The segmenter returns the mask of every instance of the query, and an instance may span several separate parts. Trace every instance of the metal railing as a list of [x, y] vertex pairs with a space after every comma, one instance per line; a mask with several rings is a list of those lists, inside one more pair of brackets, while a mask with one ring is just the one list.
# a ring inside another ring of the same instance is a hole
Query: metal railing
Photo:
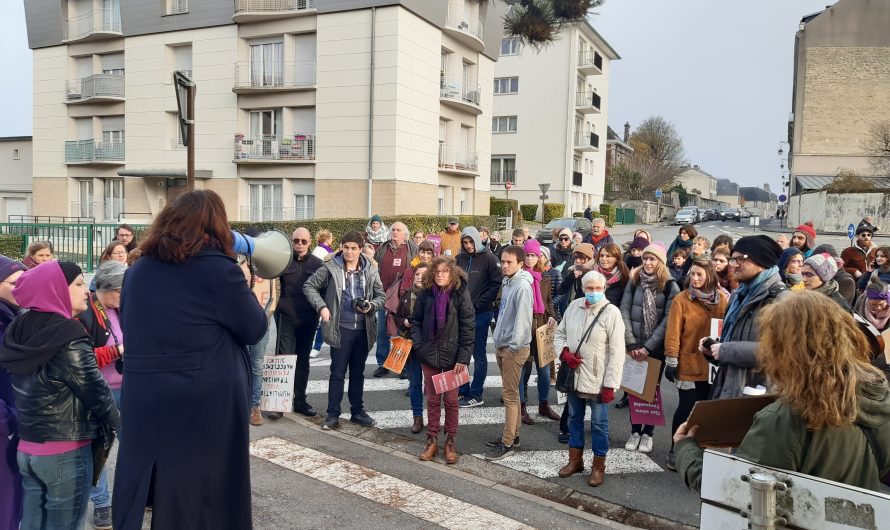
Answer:
[[315, 9], [316, 0], [235, 0], [235, 13], [248, 12], [301, 11]]
[[265, 61], [259, 62], [243, 61], [235, 63], [235, 89], [264, 88], [312, 87], [316, 83], [316, 60], [304, 60], [302, 61]]
[[75, 201], [71, 202], [70, 212], [81, 218], [87, 218], [98, 219], [105, 222], [117, 222], [121, 219], [125, 206], [123, 199], [106, 199], [108, 200], [97, 202], [81, 202]]
[[474, 16], [472, 12], [456, 4], [449, 3], [445, 27], [456, 29], [474, 36], [480, 40], [483, 40], [484, 28], [484, 20], [480, 15]]
[[62, 224], [95, 223], [95, 219], [91, 216], [82, 217], [52, 216], [18, 215], [8, 215], [8, 222], [19, 224], [25, 223], [32, 224]]
[[463, 171], [478, 172], [478, 156], [477, 152], [461, 149], [449, 147], [442, 145], [439, 150], [438, 167], [442, 169], [451, 169]]
[[125, 141], [105, 143], [91, 140], [78, 140], [65, 142], [65, 163], [115, 162], [120, 161], [124, 161], [125, 155]]
[[316, 160], [316, 140], [315, 135], [297, 134], [288, 137], [280, 138], [276, 136], [268, 136], [264, 135], [254, 136], [236, 134], [234, 144], [234, 158], [236, 162], [240, 160]]
[[595, 67], [600, 70], [602, 70], [602, 57], [596, 50], [584, 50], [579, 52], [579, 57], [578, 66], [581, 68], [586, 68]]
[[86, 101], [93, 98], [102, 97], [107, 97], [124, 98], [125, 90], [125, 81], [124, 76], [120, 75], [104, 74], [94, 74], [83, 78], [75, 80], [66, 81], [66, 98], [68, 102]]
[[584, 131], [580, 132], [576, 132], [574, 136], [574, 147], [590, 147], [599, 148], [599, 136], [595, 133], [588, 131]]
[[490, 182], [491, 184], [502, 185], [509, 181], [515, 185], [517, 172], [516, 170], [496, 170], [492, 169]]
[[576, 107], [593, 107], [600, 111], [601, 105], [601, 97], [594, 91], [576, 92]]
[[68, 41], [80, 39], [87, 37], [95, 33], [121, 33], [120, 10], [116, 7], [103, 7], [105, 8], [96, 9], [81, 15], [67, 19], [64, 28], [63, 40]]
[[440, 98], [463, 102], [476, 106], [480, 106], [481, 96], [481, 89], [479, 84], [474, 81], [465, 81], [462, 77], [441, 75], [440, 78]]
[[183, 14], [188, 13], [188, 0], [166, 0], [165, 15], [170, 15]]

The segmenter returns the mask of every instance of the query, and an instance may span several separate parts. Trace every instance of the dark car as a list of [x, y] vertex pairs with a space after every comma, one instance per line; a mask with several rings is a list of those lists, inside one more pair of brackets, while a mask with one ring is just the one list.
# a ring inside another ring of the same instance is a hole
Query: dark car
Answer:
[[536, 233], [536, 239], [543, 245], [550, 245], [553, 241], [553, 230], [556, 228], [562, 229], [567, 228], [573, 232], [579, 232], [585, 238], [591, 231], [591, 222], [585, 218], [559, 218], [551, 221]]
[[719, 220], [720, 218], [719, 214], [718, 213], [715, 209], [706, 209], [705, 212], [705, 221]]
[[725, 210], [721, 213], [721, 217], [723, 221], [732, 220], [736, 221], [740, 221], [740, 214], [739, 209], [735, 208], [730, 208]]

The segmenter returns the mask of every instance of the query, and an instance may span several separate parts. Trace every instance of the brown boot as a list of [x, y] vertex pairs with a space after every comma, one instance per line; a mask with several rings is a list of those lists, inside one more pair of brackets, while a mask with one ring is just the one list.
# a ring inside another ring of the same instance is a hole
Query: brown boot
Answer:
[[569, 460], [566, 466], [560, 469], [558, 473], [559, 477], [566, 478], [571, 476], [584, 470], [583, 454], [584, 448], [569, 448]]
[[411, 432], [416, 434], [421, 432], [424, 427], [423, 416], [414, 416], [414, 420], [413, 425], [411, 429]]
[[526, 425], [533, 425], [534, 421], [528, 413], [527, 411], [527, 407], [525, 403], [521, 403], [521, 422]]
[[605, 457], [595, 456], [591, 468], [591, 473], [587, 484], [592, 487], [597, 487], [603, 484], [605, 472]]
[[544, 417], [551, 420], [556, 421], [560, 421], [560, 416], [554, 412], [550, 406], [548, 401], [541, 401], [539, 404], [539, 414]]
[[459, 456], [454, 447], [454, 436], [449, 434], [446, 438], [445, 444], [443, 450], [443, 455], [447, 464], [454, 464], [458, 462]]
[[437, 438], [429, 436], [427, 442], [425, 450], [420, 454], [419, 459], [423, 461], [434, 461], [438, 452]]
[[250, 413], [249, 419], [249, 423], [254, 426], [260, 426], [264, 424], [263, 420], [262, 415], [258, 407], [252, 407]]

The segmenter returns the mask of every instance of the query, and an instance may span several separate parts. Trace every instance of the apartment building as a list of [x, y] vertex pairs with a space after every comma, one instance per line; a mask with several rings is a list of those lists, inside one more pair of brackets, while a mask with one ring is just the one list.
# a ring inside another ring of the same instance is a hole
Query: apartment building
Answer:
[[0, 137], [0, 222], [7, 222], [20, 219], [24, 216], [30, 215], [31, 210], [32, 176], [32, 138], [28, 136], [15, 136], [13, 137]]
[[28, 35], [34, 63], [34, 214], [91, 216], [104, 220], [150, 218], [185, 188], [186, 151], [181, 138], [172, 73], [183, 70], [197, 85], [195, 117], [196, 187], [215, 190], [223, 197], [231, 219], [266, 220], [418, 213], [483, 214], [488, 211], [493, 64], [497, 57], [504, 6], [482, 6], [474, 0], [153, 0], [25, 0]]
[[[502, 37], [500, 57], [494, 68], [494, 114], [492, 118], [491, 195], [519, 200], [520, 204], [541, 204], [539, 184], [550, 184], [547, 202], [565, 203], [567, 216], [590, 205], [596, 209], [603, 199], [606, 165], [607, 111], [609, 96], [610, 62], [621, 58], [586, 20], [564, 28], [549, 46], [539, 51], [525, 48], [514, 37]], [[509, 181], [511, 189], [505, 189]]]

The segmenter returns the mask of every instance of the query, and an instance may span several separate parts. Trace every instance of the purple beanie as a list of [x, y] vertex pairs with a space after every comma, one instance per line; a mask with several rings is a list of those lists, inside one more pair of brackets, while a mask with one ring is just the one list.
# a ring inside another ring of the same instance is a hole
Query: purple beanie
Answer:
[[17, 271], [26, 271], [27, 267], [20, 261], [14, 260], [4, 255], [0, 255], [0, 280], [4, 280]]

